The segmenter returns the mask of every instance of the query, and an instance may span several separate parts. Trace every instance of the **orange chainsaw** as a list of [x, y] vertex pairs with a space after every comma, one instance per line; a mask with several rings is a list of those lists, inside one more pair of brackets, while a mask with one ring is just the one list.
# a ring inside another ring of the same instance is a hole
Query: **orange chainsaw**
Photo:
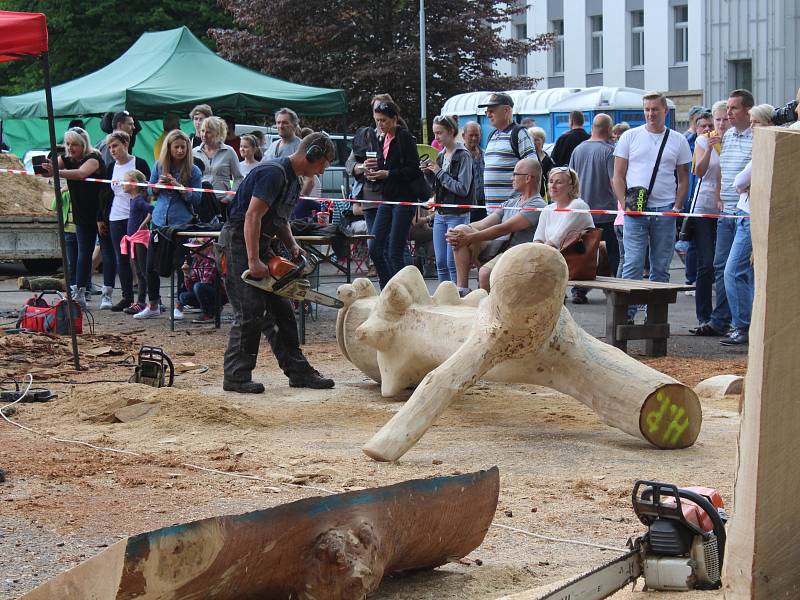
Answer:
[[310, 261], [300, 254], [296, 263], [279, 256], [272, 256], [266, 264], [270, 276], [260, 279], [250, 278], [250, 271], [246, 270], [241, 274], [244, 282], [266, 292], [297, 301], [308, 301], [339, 309], [345, 306], [340, 300], [312, 289], [307, 276], [317, 268], [318, 262], [314, 260]]

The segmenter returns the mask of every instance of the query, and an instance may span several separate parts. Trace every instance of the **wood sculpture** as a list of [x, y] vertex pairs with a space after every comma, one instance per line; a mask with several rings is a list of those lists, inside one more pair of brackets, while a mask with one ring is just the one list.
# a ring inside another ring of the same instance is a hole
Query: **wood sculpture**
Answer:
[[366, 374], [381, 384], [381, 394], [390, 398], [409, 386], [418, 386], [401, 410], [362, 448], [374, 460], [394, 461], [411, 448], [445, 409], [479, 379], [542, 385], [569, 394], [593, 409], [609, 425], [665, 449], [689, 447], [697, 440], [703, 418], [698, 398], [691, 389], [585, 333], [562, 305], [567, 281], [567, 265], [557, 250], [542, 244], [520, 244], [506, 252], [491, 273], [491, 295], [478, 290], [461, 299], [453, 283], [442, 283], [431, 298], [419, 270], [409, 266], [397, 274], [378, 296], [370, 280], [360, 279], [339, 288], [339, 298], [346, 304], [337, 317], [337, 340], [343, 355]]
[[499, 475], [497, 468], [465, 475], [408, 481], [396, 485], [303, 500], [245, 514], [214, 517], [186, 524], [180, 524], [127, 538], [23, 596], [20, 600], [161, 600], [165, 599], [198, 600], [359, 600], [376, 589], [385, 573], [432, 568], [463, 557], [480, 545], [494, 517], [499, 493]]

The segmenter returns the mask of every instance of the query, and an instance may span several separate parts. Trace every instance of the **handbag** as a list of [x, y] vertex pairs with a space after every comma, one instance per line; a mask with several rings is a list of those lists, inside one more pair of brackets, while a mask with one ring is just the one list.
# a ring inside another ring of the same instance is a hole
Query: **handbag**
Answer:
[[670, 133], [670, 129], [666, 128], [651, 177], [648, 188], [637, 186], [626, 189], [625, 198], [625, 209], [629, 211], [634, 211], [641, 212], [645, 211], [647, 202], [651, 194], [653, 189], [664, 150]]
[[[695, 227], [695, 218], [689, 217], [684, 217], [680, 229], [678, 237], [679, 241], [691, 241], [694, 239]], [[689, 214], [693, 213], [699, 192], [703, 179], [701, 176], [695, 187], [694, 193], [690, 207]]]
[[602, 232], [601, 228], [589, 228], [569, 232], [561, 244], [560, 252], [567, 263], [570, 280], [594, 280], [597, 275], [599, 248]]

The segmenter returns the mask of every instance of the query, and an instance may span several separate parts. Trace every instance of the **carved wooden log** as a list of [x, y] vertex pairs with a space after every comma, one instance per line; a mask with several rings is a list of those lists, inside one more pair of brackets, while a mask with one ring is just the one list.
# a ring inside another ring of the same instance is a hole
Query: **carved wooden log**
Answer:
[[608, 424], [665, 449], [690, 447], [698, 436], [703, 416], [699, 402], [693, 390], [585, 333], [562, 305], [568, 273], [561, 254], [541, 244], [522, 244], [505, 253], [492, 273], [492, 293], [475, 292], [460, 300], [454, 285], [443, 282], [431, 298], [417, 269], [409, 267], [398, 273], [378, 297], [370, 281], [362, 279], [340, 288], [339, 294], [346, 306], [338, 313], [337, 337], [342, 354], [367, 375], [380, 382], [383, 396], [392, 396], [409, 386], [419, 385], [409, 400], [388, 424], [364, 447], [365, 453], [378, 460], [396, 460], [418, 440], [443, 410], [478, 379], [543, 385], [571, 395], [593, 409]]
[[63, 278], [44, 276], [20, 276], [17, 281], [18, 289], [22, 290], [41, 291], [49, 290], [54, 291], [65, 291], [65, 283]]
[[214, 517], [186, 524], [175, 525], [122, 540], [93, 557], [23, 596], [20, 600], [159, 600], [169, 598], [187, 600], [294, 599], [303, 600], [360, 600], [376, 589], [385, 573], [436, 567], [464, 556], [480, 545], [494, 517], [499, 493], [499, 470], [495, 468], [459, 476], [410, 481], [390, 486], [303, 500], [246, 514]]

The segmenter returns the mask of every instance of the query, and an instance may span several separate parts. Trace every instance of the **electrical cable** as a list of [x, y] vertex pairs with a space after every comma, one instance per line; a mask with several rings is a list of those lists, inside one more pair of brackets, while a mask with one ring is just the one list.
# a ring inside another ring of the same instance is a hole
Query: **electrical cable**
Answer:
[[615, 551], [625, 553], [629, 552], [630, 548], [624, 548], [614, 547], [582, 541], [543, 535], [534, 533], [529, 531], [513, 527], [495, 523], [490, 526], [504, 529], [523, 534], [543, 540], [561, 543], [565, 543], [579, 545], [601, 549]]

